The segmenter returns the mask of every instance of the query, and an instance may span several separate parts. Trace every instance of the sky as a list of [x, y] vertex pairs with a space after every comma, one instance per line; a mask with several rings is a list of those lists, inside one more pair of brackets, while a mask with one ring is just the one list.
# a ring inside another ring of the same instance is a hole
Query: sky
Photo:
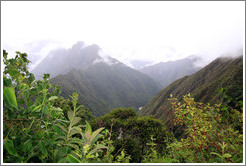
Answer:
[[131, 66], [132, 61], [140, 60], [152, 63], [162, 62], [184, 58], [191, 55], [196, 55], [201, 57], [207, 61], [210, 61], [223, 54], [233, 54], [244, 47], [245, 26], [245, 2], [243, 1], [179, 1], [137, 1], [133, 2], [129, 1], [75, 1], [71, 2], [67, 1], [55, 1], [51, 2], [45, 1], [1, 1], [1, 41], [2, 47], [13, 56], [15, 51], [26, 52], [31, 60], [37, 63], [41, 61], [51, 50], [59, 48], [70, 48], [78, 41], [84, 41], [87, 45], [94, 44], [99, 45], [105, 53]]

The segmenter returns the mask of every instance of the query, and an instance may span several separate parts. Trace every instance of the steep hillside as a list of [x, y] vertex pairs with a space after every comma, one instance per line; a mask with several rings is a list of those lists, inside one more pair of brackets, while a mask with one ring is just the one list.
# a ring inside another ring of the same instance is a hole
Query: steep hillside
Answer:
[[162, 88], [164, 88], [174, 81], [185, 76], [190, 75], [194, 73], [200, 69], [193, 64], [196, 62], [197, 58], [191, 57], [189, 58], [187, 58], [175, 61], [161, 62], [157, 64], [142, 68], [140, 71], [148, 75], [155, 80], [161, 84]]
[[132, 107], [136, 108], [142, 106], [160, 90], [155, 81], [154, 81], [146, 75], [140, 72], [128, 67], [121, 63], [109, 65], [103, 62], [99, 62], [84, 69], [74, 69], [66, 74], [57, 76], [52, 79], [51, 82], [60, 85], [62, 88], [62, 95], [66, 97], [74, 91], [78, 92], [79, 96], [79, 100], [82, 104], [91, 109], [92, 113], [97, 116], [103, 115], [111, 110], [111, 109], [119, 107]]
[[160, 90], [160, 85], [153, 80], [153, 79], [146, 75], [125, 65], [119, 61], [103, 53], [102, 49], [95, 45], [86, 46], [83, 42], [78, 42], [69, 49], [61, 49], [53, 51], [32, 71], [36, 76], [41, 76], [45, 73], [51, 73], [51, 82], [60, 85], [62, 88], [62, 96], [69, 97], [74, 91], [78, 92], [80, 103], [91, 109], [94, 115], [99, 116], [104, 114], [116, 107], [132, 107], [137, 108], [144, 105], [150, 99]]
[[167, 87], [161, 91], [142, 108], [139, 112], [140, 115], [152, 115], [157, 118], [161, 119], [168, 124], [169, 112], [170, 108], [171, 110], [171, 105], [168, 99], [170, 96], [170, 94], [179, 99], [180, 99], [186, 94], [191, 93], [191, 96], [195, 98], [196, 101], [207, 102], [213, 103], [217, 98], [218, 90], [223, 87], [228, 89], [228, 91], [233, 98], [240, 100], [243, 98], [243, 57], [241, 56], [235, 59], [225, 58], [218, 58], [208, 65], [190, 76], [186, 76], [174, 82]]

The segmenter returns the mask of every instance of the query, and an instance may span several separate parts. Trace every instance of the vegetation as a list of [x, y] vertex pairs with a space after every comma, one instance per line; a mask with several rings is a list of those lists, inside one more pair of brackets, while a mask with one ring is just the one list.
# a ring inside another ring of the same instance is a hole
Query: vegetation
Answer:
[[3, 55], [5, 68], [3, 74], [3, 143], [3, 163], [127, 163], [131, 162], [170, 163], [194, 163], [209, 162], [207, 163], [219, 162], [238, 163], [243, 162], [243, 103], [236, 98], [231, 97], [225, 89], [221, 89], [219, 95], [221, 99], [214, 104], [210, 105], [195, 101], [190, 94], [184, 96], [182, 104], [175, 98], [169, 98], [170, 102], [173, 108], [169, 115], [171, 118], [171, 128], [167, 128], [163, 122], [153, 117], [139, 117], [137, 113], [131, 108], [116, 108], [109, 113], [97, 118], [93, 117], [89, 109], [78, 103], [79, 94], [73, 92], [68, 100], [60, 96], [61, 91], [59, 86], [50, 84], [49, 74], [44, 74], [43, 79], [36, 80], [33, 74], [29, 72], [27, 66], [30, 62], [27, 58], [27, 54], [23, 53], [17, 52], [15, 58], [7, 59], [7, 53], [3, 50]]
[[174, 117], [174, 125], [179, 127], [184, 133], [180, 140], [176, 140], [168, 146], [170, 147], [172, 153], [170, 155], [174, 158], [179, 159], [180, 162], [243, 162], [243, 135], [242, 131], [243, 127], [243, 107], [241, 102], [239, 108], [241, 109], [237, 110], [223, 103], [219, 103], [212, 106], [210, 104], [206, 104], [195, 102], [193, 98], [191, 98], [190, 94], [183, 96], [184, 104], [182, 104], [172, 97], [170, 100], [173, 107]]
[[62, 49], [53, 51], [32, 70], [36, 77], [48, 72], [51, 76], [51, 83], [52, 83], [62, 86], [62, 91], [61, 96], [68, 98], [73, 92], [77, 92], [79, 95], [78, 101], [84, 104], [91, 111], [94, 116], [100, 116], [106, 114], [112, 109], [120, 107], [132, 107], [137, 108], [142, 106], [158, 92], [160, 88], [155, 81], [148, 76], [127, 66], [111, 57], [104, 57], [100, 55], [101, 51], [98, 45], [93, 45], [85, 46], [83, 42], [78, 42], [69, 49]]
[[84, 69], [73, 69], [67, 73], [63, 75], [59, 75], [51, 79], [52, 83], [60, 85], [63, 89], [62, 96], [67, 97], [74, 91], [76, 91], [80, 95], [79, 100], [81, 103], [85, 103], [88, 108], [92, 111], [93, 115], [98, 116], [103, 115], [107, 113], [112, 109], [120, 107], [132, 107], [137, 108], [144, 105], [145, 103], [159, 91], [159, 89], [155, 82], [149, 78], [149, 77], [142, 73], [123, 65], [109, 65], [105, 63], [98, 63], [90, 66]]
[[174, 82], [167, 87], [162, 90], [143, 107], [139, 113], [142, 116], [152, 115], [157, 118], [161, 119], [170, 128], [170, 116], [172, 105], [167, 101], [171, 94], [175, 96], [179, 99], [177, 100], [182, 100], [182, 97], [187, 94], [190, 93], [195, 100], [201, 102], [214, 104], [220, 102], [220, 97], [218, 92], [221, 88], [225, 88], [228, 95], [232, 97], [237, 102], [241, 101], [243, 98], [243, 56], [232, 59], [228, 58], [219, 58], [215, 60], [211, 63], [197, 72], [189, 76], [184, 77]]
[[145, 154], [149, 149], [146, 143], [150, 142], [152, 137], [156, 138], [156, 144], [159, 146], [156, 150], [160, 153], [162, 153], [162, 150], [166, 147], [166, 143], [164, 142], [164, 138], [170, 135], [167, 131], [164, 125], [161, 121], [151, 117], [138, 117], [134, 109], [128, 108], [129, 109], [118, 108], [113, 110], [109, 113], [94, 120], [92, 124], [93, 128], [98, 128], [104, 126], [108, 130], [110, 130], [111, 136], [112, 144], [116, 149], [111, 153], [114, 155], [120, 152], [117, 150], [124, 148], [126, 153], [131, 156], [130, 162], [142, 162]]

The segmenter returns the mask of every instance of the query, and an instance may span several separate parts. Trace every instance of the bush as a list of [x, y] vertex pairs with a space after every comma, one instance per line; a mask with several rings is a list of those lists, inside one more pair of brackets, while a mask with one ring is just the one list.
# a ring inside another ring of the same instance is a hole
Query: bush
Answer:
[[[173, 98], [170, 99], [171, 103], [173, 106], [175, 118], [174, 125], [179, 126], [185, 126], [184, 128], [185, 136], [180, 140], [176, 140], [168, 146], [171, 152], [170, 153], [171, 158], [175, 158], [180, 162], [243, 162], [243, 135], [237, 130], [238, 124], [236, 128], [234, 124], [240, 122], [240, 126], [242, 126], [243, 118], [242, 114], [238, 111], [227, 105], [222, 103], [216, 104], [212, 107], [210, 104], [206, 104], [195, 102], [193, 98], [192, 99], [189, 94], [184, 97], [184, 105], [177, 101], [177, 99]], [[238, 118], [233, 120], [234, 116]]]

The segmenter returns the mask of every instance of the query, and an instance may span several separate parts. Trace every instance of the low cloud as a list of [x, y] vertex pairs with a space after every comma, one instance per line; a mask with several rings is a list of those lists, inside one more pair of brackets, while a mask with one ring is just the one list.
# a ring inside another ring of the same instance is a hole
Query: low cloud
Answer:
[[119, 61], [115, 60], [109, 56], [109, 55], [104, 53], [101, 48], [100, 50], [99, 48], [98, 54], [100, 57], [101, 58], [97, 58], [97, 59], [93, 61], [93, 64], [101, 63], [105, 63], [109, 65], [112, 65], [119, 64]]
[[227, 51], [223, 53], [215, 55], [211, 54], [213, 55], [207, 54], [195, 55], [196, 58], [197, 56], [197, 61], [193, 64], [197, 67], [203, 67], [210, 63], [214, 60], [221, 57], [222, 58], [236, 58], [243, 55], [243, 48], [241, 48], [243, 47], [239, 48], [229, 51]]

